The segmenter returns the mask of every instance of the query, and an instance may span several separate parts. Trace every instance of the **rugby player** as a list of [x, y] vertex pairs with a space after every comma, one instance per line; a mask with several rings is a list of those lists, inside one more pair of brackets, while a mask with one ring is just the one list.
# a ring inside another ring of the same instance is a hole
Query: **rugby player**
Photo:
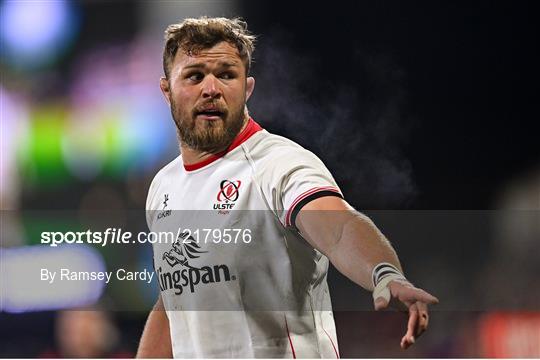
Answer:
[[[181, 155], [158, 172], [150, 187], [147, 202], [147, 220], [151, 231], [164, 231], [179, 225], [189, 228], [172, 244], [154, 244], [154, 265], [158, 275], [160, 296], [147, 321], [139, 346], [138, 357], [340, 357], [326, 276], [329, 263], [354, 282], [373, 293], [375, 310], [380, 310], [392, 303], [409, 312], [406, 332], [401, 341], [401, 347], [406, 350], [428, 328], [428, 306], [439, 302], [435, 297], [411, 284], [405, 277], [395, 251], [371, 220], [348, 204], [327, 168], [314, 154], [288, 139], [267, 132], [249, 115], [246, 104], [254, 89], [255, 81], [249, 74], [255, 38], [241, 19], [202, 17], [171, 25], [166, 30], [163, 58], [164, 74], [160, 81], [160, 88], [169, 106], [177, 128]], [[236, 243], [202, 242], [195, 234], [195, 228], [204, 227], [209, 221], [213, 224], [212, 237], [226, 238], [227, 230], [238, 230], [244, 242]], [[239, 215], [261, 210], [270, 215], [270, 219]], [[275, 305], [275, 308], [258, 308], [261, 299]]]

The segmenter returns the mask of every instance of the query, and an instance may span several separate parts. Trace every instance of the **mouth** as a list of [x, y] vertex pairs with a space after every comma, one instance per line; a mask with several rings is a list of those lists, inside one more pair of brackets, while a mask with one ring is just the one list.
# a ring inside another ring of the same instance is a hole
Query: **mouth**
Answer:
[[198, 111], [195, 112], [196, 119], [197, 118], [202, 118], [203, 120], [214, 121], [216, 120], [223, 119], [225, 112], [219, 110], [219, 109], [212, 108], [210, 109], [205, 109]]

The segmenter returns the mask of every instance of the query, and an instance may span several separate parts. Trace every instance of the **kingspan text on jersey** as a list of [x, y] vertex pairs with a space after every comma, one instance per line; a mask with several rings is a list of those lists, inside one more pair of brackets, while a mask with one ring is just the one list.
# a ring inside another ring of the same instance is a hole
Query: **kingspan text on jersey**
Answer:
[[163, 271], [161, 267], [158, 268], [158, 281], [161, 290], [175, 289], [174, 293], [178, 295], [182, 294], [185, 287], [189, 287], [190, 292], [193, 293], [197, 285], [228, 281], [232, 281], [237, 278], [233, 275], [231, 277], [229, 267], [223, 264], [224, 265], [205, 266], [198, 268], [183, 268], [173, 271]]

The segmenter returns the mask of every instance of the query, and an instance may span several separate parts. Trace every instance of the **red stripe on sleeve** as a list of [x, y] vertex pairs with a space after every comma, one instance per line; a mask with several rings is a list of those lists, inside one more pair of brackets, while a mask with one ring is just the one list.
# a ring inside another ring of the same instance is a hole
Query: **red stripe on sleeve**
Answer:
[[323, 187], [317, 187], [306, 191], [298, 196], [293, 202], [287, 213], [286, 218], [285, 225], [287, 226], [291, 226], [291, 216], [297, 204], [307, 197], [311, 195], [320, 191], [332, 191], [341, 194], [339, 190], [335, 187], [331, 186], [327, 186]]

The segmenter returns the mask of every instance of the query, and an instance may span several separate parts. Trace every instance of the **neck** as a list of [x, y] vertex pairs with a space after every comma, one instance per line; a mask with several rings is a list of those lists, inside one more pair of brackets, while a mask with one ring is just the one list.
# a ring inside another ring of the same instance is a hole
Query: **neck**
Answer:
[[[212, 153], [196, 150], [186, 145], [180, 141], [181, 156], [185, 165], [190, 165], [198, 163], [203, 161], [211, 157], [222, 153], [228, 149], [226, 148], [216, 153]], [[240, 133], [245, 129], [248, 123], [249, 116], [245, 116], [243, 124], [239, 132]]]

